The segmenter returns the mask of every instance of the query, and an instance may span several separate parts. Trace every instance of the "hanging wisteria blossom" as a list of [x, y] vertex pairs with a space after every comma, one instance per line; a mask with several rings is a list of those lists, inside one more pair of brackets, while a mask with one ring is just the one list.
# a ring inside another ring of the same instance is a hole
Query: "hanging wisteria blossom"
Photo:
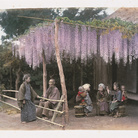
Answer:
[[[122, 38], [122, 34], [119, 30], [109, 31], [109, 33], [104, 33], [104, 30], [98, 30], [98, 31], [90, 26], [80, 25], [76, 24], [72, 25], [73, 24], [67, 24], [63, 22], [60, 22], [59, 26], [58, 37], [58, 42], [60, 51], [61, 59], [64, 58], [70, 58], [71, 64], [73, 59], [77, 61], [80, 58], [82, 63], [86, 63], [87, 59], [92, 57], [92, 55], [96, 55], [99, 49], [100, 55], [106, 63], [110, 62], [111, 64], [113, 54], [115, 54], [115, 57], [116, 63], [119, 63], [122, 58], [124, 62], [125, 65], [127, 63], [127, 59], [129, 56], [129, 60], [130, 64], [132, 61], [132, 57], [138, 58], [138, 34], [135, 34], [128, 42], [128, 39], [124, 39]], [[28, 34], [22, 36], [16, 41], [12, 44], [12, 51], [15, 56], [19, 56], [20, 59], [24, 57], [28, 65], [33, 67], [33, 69], [38, 68], [40, 63], [42, 63], [42, 53], [44, 52], [47, 64], [48, 63], [55, 59], [55, 51], [54, 36], [55, 38], [54, 22], [52, 23], [46, 24], [42, 24], [42, 26], [37, 26], [36, 28], [30, 29]], [[99, 31], [100, 38], [99, 40], [97, 36]], [[98, 47], [97, 43], [100, 43], [99, 48]]]

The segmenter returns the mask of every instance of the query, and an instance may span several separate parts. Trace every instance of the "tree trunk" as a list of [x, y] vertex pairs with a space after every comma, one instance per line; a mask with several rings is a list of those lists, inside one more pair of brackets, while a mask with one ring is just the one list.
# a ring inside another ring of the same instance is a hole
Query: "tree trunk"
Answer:
[[12, 90], [12, 68], [10, 66], [10, 90]]
[[58, 31], [59, 27], [57, 19], [55, 19], [55, 47], [57, 62], [59, 71], [60, 79], [62, 90], [62, 94], [65, 95], [65, 120], [67, 124], [69, 120], [68, 109], [68, 105], [67, 96], [67, 92], [65, 83], [65, 79], [62, 65], [60, 57], [60, 54], [58, 42]]
[[42, 53], [43, 61], [43, 96], [45, 96], [47, 88], [47, 76], [46, 63], [45, 54], [43, 49], [43, 55]]
[[[17, 90], [19, 90], [19, 86], [20, 78], [21, 67], [19, 67], [16, 73], [16, 77], [15, 88]], [[17, 97], [17, 92], [15, 95], [16, 99]]]

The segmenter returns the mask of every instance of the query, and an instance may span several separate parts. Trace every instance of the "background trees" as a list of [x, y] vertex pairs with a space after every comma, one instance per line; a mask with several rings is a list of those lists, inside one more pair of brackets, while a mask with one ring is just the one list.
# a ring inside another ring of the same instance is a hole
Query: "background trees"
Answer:
[[[78, 8], [71, 8], [67, 9], [23, 9], [5, 10], [4, 12], [0, 13], [0, 24], [3, 30], [6, 34], [6, 36], [2, 36], [2, 44], [0, 47], [0, 84], [2, 87], [4, 83], [5, 90], [6, 89], [18, 89], [20, 84], [22, 81], [22, 77], [24, 73], [30, 73], [32, 76], [32, 84], [33, 86], [40, 95], [42, 94], [42, 88], [43, 90], [42, 81], [42, 68], [41, 64], [40, 67], [34, 70], [30, 67], [28, 66], [24, 60], [24, 59], [21, 60], [13, 56], [12, 55], [11, 44], [10, 42], [13, 38], [23, 34], [30, 26], [34, 26], [44, 21], [42, 20], [28, 19], [22, 18], [18, 18], [18, 16], [25, 16], [43, 18], [50, 19], [54, 20], [57, 16], [66, 17], [67, 17], [72, 20], [79, 20], [84, 22], [93, 20], [94, 19], [102, 19], [108, 15], [105, 12], [106, 8], [86, 8], [82, 9]], [[66, 59], [62, 59], [64, 60], [62, 61], [65, 75], [68, 93], [68, 98], [70, 99], [74, 93], [75, 91], [77, 94], [77, 89], [81, 82], [81, 63], [80, 61], [76, 62], [74, 60], [72, 64]], [[53, 78], [57, 79], [56, 80], [57, 86], [60, 90], [60, 83], [58, 69], [56, 61], [52, 61], [54, 62], [52, 64], [48, 64], [47, 67], [48, 79]], [[93, 74], [91, 73], [92, 69], [92, 62], [89, 61], [89, 64], [87, 64], [83, 71], [83, 83], [88, 83], [92, 84], [92, 80]]]

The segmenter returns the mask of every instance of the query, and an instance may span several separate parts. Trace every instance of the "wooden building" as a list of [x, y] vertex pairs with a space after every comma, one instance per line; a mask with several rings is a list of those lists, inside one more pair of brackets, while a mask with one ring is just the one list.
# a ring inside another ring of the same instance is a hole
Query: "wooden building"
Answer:
[[[122, 65], [124, 64], [120, 62], [120, 63], [118, 66], [115, 62], [113, 57], [113, 60], [112, 65], [108, 64], [106, 64], [98, 55], [94, 60], [94, 89], [97, 89], [99, 83], [103, 83], [111, 88], [113, 83], [113, 82], [117, 81], [118, 82], [122, 85], [125, 85], [127, 90], [128, 91], [134, 93], [138, 93], [138, 60], [133, 60], [133, 62], [130, 66], [130, 64], [126, 64], [126, 66]], [[119, 9], [105, 19], [115, 18], [119, 18], [122, 20], [135, 23], [138, 24], [138, 8], [119, 8]]]

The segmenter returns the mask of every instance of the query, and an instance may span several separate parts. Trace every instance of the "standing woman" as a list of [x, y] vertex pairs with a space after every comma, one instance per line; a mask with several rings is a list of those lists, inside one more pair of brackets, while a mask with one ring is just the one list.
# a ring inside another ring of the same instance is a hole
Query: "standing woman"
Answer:
[[98, 87], [100, 88], [98, 88], [97, 97], [97, 103], [96, 114], [99, 115], [107, 115], [109, 112], [108, 95], [108, 92], [106, 91], [105, 86], [103, 83], [100, 83]]
[[21, 122], [23, 123], [32, 122], [30, 121], [35, 121], [36, 119], [36, 108], [34, 104], [34, 101], [36, 97], [39, 98], [39, 97], [35, 91], [33, 89], [30, 84], [30, 80], [31, 82], [30, 77], [31, 77], [30, 74], [25, 74], [23, 78], [23, 82], [24, 81], [21, 85], [19, 89], [19, 91], [17, 99], [18, 105], [21, 110]]

